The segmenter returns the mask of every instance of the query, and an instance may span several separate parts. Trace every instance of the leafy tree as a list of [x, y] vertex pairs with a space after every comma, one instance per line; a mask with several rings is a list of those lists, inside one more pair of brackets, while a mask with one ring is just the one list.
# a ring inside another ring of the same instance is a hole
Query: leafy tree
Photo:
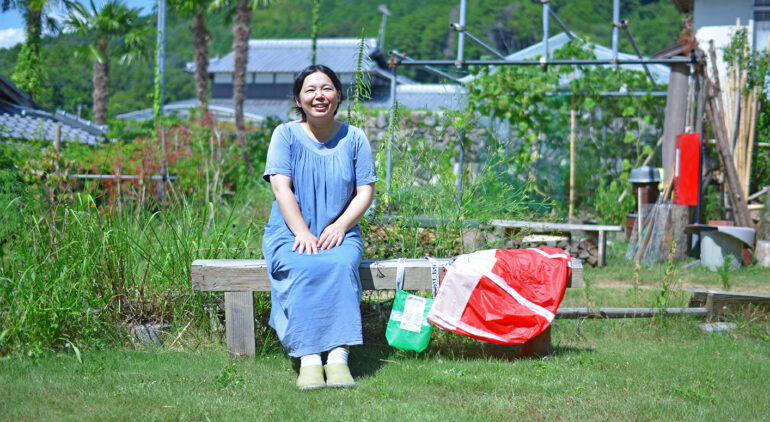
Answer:
[[119, 56], [119, 62], [130, 62], [147, 54], [149, 44], [147, 38], [152, 32], [152, 28], [142, 25], [139, 19], [140, 8], [129, 8], [120, 0], [108, 0], [99, 8], [91, 0], [90, 9], [78, 3], [73, 4], [65, 23], [88, 41], [88, 46], [77, 48], [77, 52], [90, 58], [93, 62], [93, 106], [94, 122], [98, 124], [105, 124], [106, 120], [109, 80], [109, 72], [111, 56]]
[[13, 9], [20, 11], [24, 18], [26, 37], [18, 56], [18, 58], [12, 79], [17, 86], [34, 99], [40, 99], [42, 84], [41, 47], [42, 31], [44, 24], [55, 33], [58, 29], [58, 25], [52, 17], [46, 15], [46, 11], [57, 7], [62, 3], [58, 0], [2, 0], [0, 8], [3, 12]]

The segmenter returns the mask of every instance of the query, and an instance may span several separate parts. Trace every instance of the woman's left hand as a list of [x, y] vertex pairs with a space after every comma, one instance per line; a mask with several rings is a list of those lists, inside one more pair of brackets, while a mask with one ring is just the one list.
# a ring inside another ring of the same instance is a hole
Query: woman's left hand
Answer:
[[322, 250], [330, 249], [337, 246], [341, 245], [345, 236], [345, 231], [343, 226], [335, 222], [326, 227], [322, 232], [320, 236], [318, 241], [319, 249]]

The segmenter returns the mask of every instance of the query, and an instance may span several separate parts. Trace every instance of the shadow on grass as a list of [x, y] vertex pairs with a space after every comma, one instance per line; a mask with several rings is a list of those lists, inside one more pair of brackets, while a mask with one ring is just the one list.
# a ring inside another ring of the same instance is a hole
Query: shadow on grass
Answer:
[[[468, 360], [479, 360], [488, 361], [493, 360], [512, 361], [520, 359], [538, 359], [545, 356], [525, 357], [520, 356], [520, 345], [499, 345], [480, 341], [449, 332], [443, 331], [434, 334], [428, 349], [421, 353], [396, 349], [389, 346], [384, 337], [367, 341], [364, 345], [351, 348], [351, 373], [357, 377], [365, 377], [374, 375], [383, 365], [397, 363], [403, 359], [449, 360], [453, 361]], [[590, 347], [554, 346], [548, 356], [553, 357], [587, 353], [594, 354], [596, 350]]]

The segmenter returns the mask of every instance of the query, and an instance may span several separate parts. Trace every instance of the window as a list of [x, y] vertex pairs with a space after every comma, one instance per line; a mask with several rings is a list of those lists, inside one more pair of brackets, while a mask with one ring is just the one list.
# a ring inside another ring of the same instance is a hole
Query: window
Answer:
[[233, 80], [233, 76], [232, 73], [215, 73], [214, 76], [214, 81], [212, 81], [216, 84], [232, 84]]
[[754, 38], [753, 43], [755, 51], [763, 51], [767, 48], [768, 42], [768, 37], [770, 37], [770, 0], [755, 0], [754, 5], [753, 17], [754, 21]]
[[273, 73], [255, 73], [254, 76], [254, 83], [259, 84], [272, 84], [273, 82]]
[[294, 82], [294, 74], [292, 73], [276, 73], [275, 76], [275, 83], [278, 84], [284, 84], [288, 83], [290, 84]]

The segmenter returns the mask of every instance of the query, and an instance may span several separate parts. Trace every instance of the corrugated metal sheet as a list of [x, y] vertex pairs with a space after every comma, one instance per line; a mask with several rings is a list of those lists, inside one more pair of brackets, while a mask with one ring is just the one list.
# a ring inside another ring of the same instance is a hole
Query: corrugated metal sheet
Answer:
[[412, 85], [398, 85], [396, 95], [399, 105], [408, 109], [438, 111], [445, 109], [454, 110], [462, 110], [467, 104], [467, 92], [464, 87], [452, 84], [414, 84]]
[[[312, 47], [310, 39], [257, 39], [249, 41], [247, 72], [296, 73], [311, 65]], [[327, 65], [338, 73], [349, 73], [356, 72], [360, 39], [347, 38], [337, 39], [317, 39], [316, 63]], [[234, 65], [234, 53], [232, 52], [219, 59], [211, 59], [208, 68], [208, 73], [232, 72]], [[365, 38], [364, 43], [364, 51], [367, 55], [375, 48], [377, 40], [373, 38]], [[369, 69], [373, 67], [372, 61], [366, 56], [364, 62], [364, 69]]]

